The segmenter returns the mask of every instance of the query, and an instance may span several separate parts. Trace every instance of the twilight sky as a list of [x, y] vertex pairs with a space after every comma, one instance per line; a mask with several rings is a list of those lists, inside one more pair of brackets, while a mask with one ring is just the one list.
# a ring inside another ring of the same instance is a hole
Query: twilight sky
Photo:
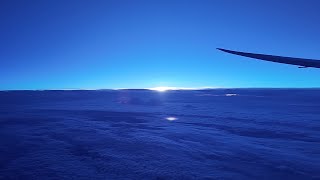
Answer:
[[161, 86], [190, 87], [320, 87], [320, 70], [311, 68], [300, 69], [295, 66], [259, 61], [223, 53], [214, 49], [220, 47], [235, 50], [277, 55], [307, 58], [320, 59], [320, 1], [314, 0], [188, 0], [84, 0], [1, 0], [0, 5], [0, 90], [25, 89], [89, 89], [112, 88], [147, 88]]

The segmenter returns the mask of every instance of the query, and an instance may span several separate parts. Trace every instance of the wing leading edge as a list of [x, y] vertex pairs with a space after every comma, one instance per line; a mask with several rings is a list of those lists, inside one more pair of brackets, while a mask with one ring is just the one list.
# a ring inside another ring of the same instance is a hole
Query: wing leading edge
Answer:
[[228, 53], [241, 56], [268, 61], [286, 64], [297, 65], [303, 67], [309, 67], [320, 68], [320, 60], [308, 59], [301, 58], [287, 57], [278, 56], [261, 54], [251, 53], [235, 51], [219, 48], [217, 48], [217, 49], [222, 51]]

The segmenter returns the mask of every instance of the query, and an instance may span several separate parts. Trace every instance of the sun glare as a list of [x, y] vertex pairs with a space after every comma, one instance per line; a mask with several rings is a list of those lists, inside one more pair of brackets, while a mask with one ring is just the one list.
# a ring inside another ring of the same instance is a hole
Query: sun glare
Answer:
[[174, 88], [168, 87], [156, 87], [152, 88], [149, 89], [153, 90], [161, 92], [164, 92], [168, 90], [172, 90]]
[[[177, 87], [163, 86], [159, 86], [161, 87], [148, 88], [149, 90], [160, 91], [158, 92], [163, 92], [171, 90], [198, 90], [205, 89], [209, 89], [214, 88], [212, 87], [202, 87], [198, 88], [186, 87]], [[215, 88], [217, 88], [217, 87], [213, 87]]]

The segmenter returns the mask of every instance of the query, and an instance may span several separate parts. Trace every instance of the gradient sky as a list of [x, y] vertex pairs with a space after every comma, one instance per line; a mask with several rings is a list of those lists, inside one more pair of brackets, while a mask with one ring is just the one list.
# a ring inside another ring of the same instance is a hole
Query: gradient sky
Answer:
[[220, 47], [235, 50], [296, 57], [320, 59], [320, 0], [211, 0], [144, 0], [103, 0], [99, 1], [91, 0], [20, 0], [1, 0], [0, 8], [0, 89], [4, 90], [21, 89], [89, 89], [112, 88], [145, 88], [161, 86], [188, 87], [320, 87], [320, 70], [311, 68], [300, 69], [295, 66], [266, 62], [235, 56], [218, 51], [214, 48]]

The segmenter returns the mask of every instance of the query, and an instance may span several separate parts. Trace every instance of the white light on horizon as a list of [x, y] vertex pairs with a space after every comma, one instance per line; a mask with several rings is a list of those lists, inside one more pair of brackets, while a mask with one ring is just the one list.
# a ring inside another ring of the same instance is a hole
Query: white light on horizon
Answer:
[[159, 86], [161, 87], [148, 88], [148, 89], [156, 91], [163, 92], [171, 90], [195, 90], [208, 89], [212, 89], [217, 88], [219, 87], [204, 87], [198, 88], [182, 87], [175, 87], [163, 86]]
[[150, 88], [150, 90], [156, 90], [154, 91], [164, 92], [168, 90], [173, 90], [177, 89], [173, 87], [168, 87], [162, 86], [164, 87], [158, 87]]

